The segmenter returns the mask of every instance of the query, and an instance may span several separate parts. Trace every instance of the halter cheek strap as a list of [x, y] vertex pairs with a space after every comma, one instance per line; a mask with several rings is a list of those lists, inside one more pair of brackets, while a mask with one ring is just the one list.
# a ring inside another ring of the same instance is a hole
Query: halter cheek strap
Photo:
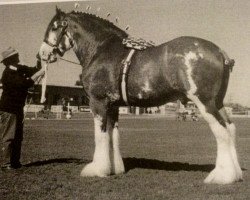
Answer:
[[54, 48], [58, 47], [56, 45], [51, 43], [47, 40], [44, 39], [43, 42], [44, 42], [48, 45], [53, 48]]
[[66, 31], [65, 36], [69, 39], [70, 47], [71, 48], [75, 47], [74, 46], [74, 42], [72, 38], [72, 37], [68, 31]]

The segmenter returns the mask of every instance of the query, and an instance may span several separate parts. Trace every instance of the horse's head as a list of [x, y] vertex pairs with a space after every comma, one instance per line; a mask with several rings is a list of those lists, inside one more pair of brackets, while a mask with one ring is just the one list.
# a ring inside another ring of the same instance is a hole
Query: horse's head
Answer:
[[62, 12], [60, 9], [56, 8], [56, 14], [53, 18], [49, 24], [45, 34], [44, 40], [40, 48], [39, 53], [40, 58], [44, 61], [51, 62], [55, 62], [57, 59], [57, 54], [59, 54], [59, 56], [63, 56], [66, 51], [73, 47], [73, 40], [71, 35], [68, 31], [68, 22], [66, 18], [66, 13]]

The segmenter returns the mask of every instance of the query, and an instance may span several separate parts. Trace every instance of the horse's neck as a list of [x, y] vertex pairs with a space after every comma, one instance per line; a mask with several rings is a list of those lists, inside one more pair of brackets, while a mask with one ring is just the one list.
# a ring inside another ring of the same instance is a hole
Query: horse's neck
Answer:
[[[104, 40], [96, 41], [98, 40], [92, 39], [95, 37], [88, 37], [84, 37], [76, 43], [76, 46], [74, 50], [76, 55], [79, 60], [81, 64], [84, 68], [88, 68], [90, 66], [89, 65], [93, 59], [99, 56], [104, 52], [106, 52], [105, 49], [110, 48], [112, 48], [113, 43], [118, 41], [121, 45], [122, 47], [122, 38], [119, 37], [115, 35], [110, 35]], [[87, 40], [86, 38], [87, 38], [89, 39]]]
[[80, 41], [76, 44], [76, 48], [74, 48], [75, 53], [80, 62], [82, 66], [87, 67], [96, 53], [98, 48], [100, 45], [100, 43], [91, 41]]
[[[118, 28], [114, 27], [113, 28], [111, 24], [105, 22], [99, 21], [102, 20], [97, 18], [95, 19], [90, 16], [86, 15], [86, 16], [81, 18], [81, 22], [87, 24], [84, 28], [81, 23], [79, 26], [82, 29], [74, 33], [78, 39], [75, 42], [77, 43], [74, 50], [80, 62], [83, 67], [88, 67], [89, 64], [93, 58], [97, 54], [99, 54], [100, 48], [101, 50], [103, 46], [107, 46], [109, 42], [112, 43], [112, 39], [109, 38], [115, 38], [115, 40], [120, 40], [122, 46], [122, 39], [128, 35], [123, 31]], [[78, 23], [78, 20], [72, 20]]]

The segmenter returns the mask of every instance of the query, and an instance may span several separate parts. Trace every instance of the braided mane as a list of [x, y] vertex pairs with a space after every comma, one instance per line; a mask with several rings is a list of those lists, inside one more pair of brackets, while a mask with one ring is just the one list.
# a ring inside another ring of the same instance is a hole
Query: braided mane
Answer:
[[[118, 36], [123, 38], [128, 36], [128, 34], [123, 30], [118, 27], [111, 22], [96, 15], [88, 13], [82, 12], [73, 11], [68, 14], [71, 16], [72, 16], [72, 14], [78, 17], [76, 20], [86, 28], [88, 28], [92, 30], [96, 28], [88, 26], [87, 22], [90, 21], [95, 23], [97, 27], [102, 27], [104, 31], [109, 31], [118, 35]], [[95, 31], [103, 31], [99, 29]]]

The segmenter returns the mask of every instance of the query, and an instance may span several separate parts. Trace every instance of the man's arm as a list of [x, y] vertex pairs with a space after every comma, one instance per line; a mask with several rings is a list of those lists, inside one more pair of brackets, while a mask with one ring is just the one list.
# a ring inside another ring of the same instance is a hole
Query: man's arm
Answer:
[[18, 76], [11, 73], [6, 73], [8, 72], [3, 73], [2, 82], [4, 84], [10, 86], [8, 87], [24, 88], [28, 88], [33, 86], [35, 81], [40, 77], [44, 75], [44, 69], [40, 69], [39, 71], [34, 74], [30, 77]]
[[29, 77], [30, 77], [35, 74], [35, 73], [41, 69], [41, 61], [39, 60], [37, 60], [37, 62], [36, 66], [32, 67], [29, 67], [25, 65], [19, 65], [18, 70], [19, 72], [25, 74]]
[[28, 79], [23, 76], [18, 75], [14, 73], [6, 72], [6, 71], [3, 73], [2, 80], [3, 85], [5, 85], [12, 88], [28, 88], [32, 86], [33, 86], [34, 82], [32, 79], [28, 78]]

